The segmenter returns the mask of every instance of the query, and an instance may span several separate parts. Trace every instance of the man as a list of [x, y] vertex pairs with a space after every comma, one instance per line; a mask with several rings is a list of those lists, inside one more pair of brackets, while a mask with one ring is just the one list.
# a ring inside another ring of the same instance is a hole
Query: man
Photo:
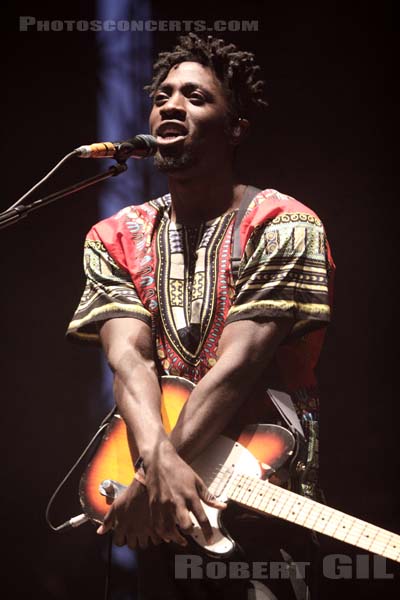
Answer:
[[[250, 204], [240, 225], [242, 256], [237, 281], [233, 281], [230, 261], [235, 220], [248, 186], [236, 181], [234, 166], [235, 150], [247, 134], [254, 108], [265, 105], [253, 55], [209, 37], [205, 41], [189, 33], [171, 53], [160, 54], [149, 89], [153, 102], [149, 128], [158, 141], [155, 165], [168, 175], [169, 195], [138, 206], [131, 206], [95, 226], [87, 235], [85, 260], [87, 287], [69, 328], [69, 334], [82, 339], [100, 339], [114, 375], [115, 400], [144, 464], [138, 476], [114, 502], [98, 533], [114, 530], [114, 543], [138, 549], [141, 598], [248, 598], [249, 581], [228, 580], [181, 581], [173, 576], [177, 557], [186, 552], [194, 514], [207, 540], [212, 540], [212, 531], [201, 502], [225, 509], [189, 465], [229, 424], [277, 420], [279, 415], [264, 392], [269, 387], [291, 393], [299, 417], [315, 425], [317, 401], [313, 371], [321, 346], [324, 326], [329, 322], [332, 262], [322, 224], [311, 210], [289, 197], [272, 190], [261, 191]], [[251, 551], [250, 519], [230, 505], [225, 512], [239, 536], [247, 557], [283, 560], [278, 552], [285, 537], [302, 539], [303, 532], [287, 528], [275, 519], [263, 519], [264, 537], [256, 542], [256, 554]], [[196, 384], [169, 437], [160, 418], [160, 375], [164, 374], [183, 376]], [[294, 598], [294, 588], [288, 580], [267, 582], [281, 597]], [[261, 532], [258, 516], [256, 530]]]

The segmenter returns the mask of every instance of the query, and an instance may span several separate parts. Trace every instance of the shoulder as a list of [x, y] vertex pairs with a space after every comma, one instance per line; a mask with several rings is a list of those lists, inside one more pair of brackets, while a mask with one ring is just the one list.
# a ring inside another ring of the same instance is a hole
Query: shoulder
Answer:
[[323, 223], [315, 211], [305, 204], [290, 196], [273, 189], [266, 189], [260, 191], [251, 202], [243, 219], [240, 232], [242, 248], [247, 250], [247, 255], [263, 236], [267, 247], [275, 248], [277, 244], [287, 249], [291, 247], [297, 251], [303, 247], [312, 252], [319, 255], [326, 255], [331, 268], [335, 267], [330, 248]]
[[243, 219], [241, 227], [241, 236], [244, 246], [255, 230], [261, 230], [267, 228], [272, 228], [282, 226], [288, 227], [302, 224], [323, 229], [323, 225], [317, 214], [308, 206], [289, 195], [285, 194], [274, 189], [265, 189], [259, 191], [250, 204]]
[[129, 269], [129, 257], [135, 255], [137, 249], [150, 246], [153, 238], [153, 234], [162, 217], [168, 209], [170, 201], [169, 195], [138, 205], [132, 205], [122, 209], [113, 215], [96, 223], [87, 234], [85, 244], [86, 249], [89, 253], [94, 249], [97, 253], [101, 253], [109, 259], [113, 259], [119, 266], [125, 269]]
[[270, 221], [279, 216], [285, 214], [302, 214], [311, 216], [320, 221], [316, 213], [308, 206], [289, 195], [283, 193], [273, 189], [263, 189], [257, 194], [250, 204], [246, 213], [246, 219], [255, 222]]
[[142, 232], [147, 232], [154, 227], [156, 223], [169, 207], [170, 203], [170, 195], [166, 195], [139, 205], [132, 205], [124, 208], [113, 215], [98, 222], [91, 228], [87, 235], [87, 240], [96, 241], [101, 241], [106, 247], [122, 241], [122, 239], [136, 235]]

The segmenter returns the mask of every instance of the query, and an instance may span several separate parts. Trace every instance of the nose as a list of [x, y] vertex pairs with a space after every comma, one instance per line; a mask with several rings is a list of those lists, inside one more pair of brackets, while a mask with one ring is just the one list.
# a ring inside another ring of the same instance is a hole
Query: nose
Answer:
[[186, 111], [185, 107], [184, 98], [181, 94], [177, 93], [171, 95], [168, 99], [164, 102], [160, 108], [160, 114], [163, 120], [170, 119], [175, 119], [179, 120], [184, 121], [186, 117]]

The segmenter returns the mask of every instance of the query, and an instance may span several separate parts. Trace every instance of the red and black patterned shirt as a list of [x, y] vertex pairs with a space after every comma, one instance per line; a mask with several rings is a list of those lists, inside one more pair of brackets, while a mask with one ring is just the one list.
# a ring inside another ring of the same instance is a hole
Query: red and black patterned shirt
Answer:
[[86, 288], [68, 329], [67, 335], [87, 341], [98, 341], [97, 323], [111, 318], [132, 317], [141, 320], [153, 327], [158, 360], [165, 374], [178, 375], [197, 383], [216, 362], [218, 343], [225, 324], [242, 319], [294, 318], [295, 322], [291, 335], [278, 349], [271, 377], [279, 379], [283, 388], [290, 392], [315, 388], [314, 368], [318, 359], [324, 335], [324, 327], [330, 320], [334, 265], [322, 223], [314, 212], [296, 200], [274, 190], [268, 189], [261, 192], [253, 199], [243, 219], [240, 232], [243, 254], [236, 283], [232, 279], [231, 266], [232, 232], [237, 211], [233, 210], [196, 227], [188, 227], [170, 220], [171, 198], [167, 195], [141, 205], [130, 206], [94, 226], [88, 234], [85, 245]]

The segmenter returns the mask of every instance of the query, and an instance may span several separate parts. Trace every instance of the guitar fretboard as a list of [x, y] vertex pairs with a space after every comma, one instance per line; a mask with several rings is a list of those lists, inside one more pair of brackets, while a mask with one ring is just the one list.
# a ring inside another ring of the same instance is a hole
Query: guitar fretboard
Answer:
[[299, 525], [380, 555], [400, 563], [400, 536], [334, 509], [310, 499], [265, 481], [244, 475], [236, 475], [229, 487], [228, 494], [229, 498], [240, 504], [262, 513], [274, 516]]

